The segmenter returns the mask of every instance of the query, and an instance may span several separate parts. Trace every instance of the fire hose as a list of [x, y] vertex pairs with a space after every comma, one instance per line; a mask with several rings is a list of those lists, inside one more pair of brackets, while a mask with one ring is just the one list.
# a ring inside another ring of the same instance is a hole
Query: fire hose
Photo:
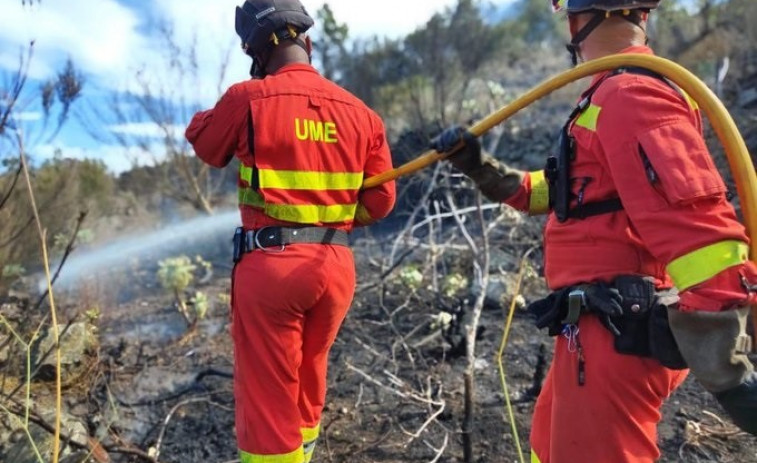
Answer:
[[[721, 101], [699, 78], [683, 67], [669, 60], [659, 57], [641, 54], [617, 54], [589, 61], [581, 64], [541, 83], [516, 99], [467, 129], [478, 138], [492, 128], [543, 97], [560, 88], [579, 79], [601, 72], [624, 67], [638, 67], [648, 69], [665, 77], [682, 89], [696, 103], [707, 117], [725, 151], [729, 163], [729, 167], [736, 185], [744, 222], [750, 241], [750, 260], [757, 262], [757, 177], [745, 142], [731, 116]], [[439, 153], [431, 149], [419, 157], [397, 168], [364, 180], [363, 188], [370, 188], [395, 179], [401, 176], [411, 174], [449, 156], [454, 150], [448, 153]], [[752, 311], [755, 333], [757, 333], [757, 306]]]
[[[684, 67], [664, 58], [641, 54], [616, 54], [586, 62], [543, 82], [467, 129], [478, 137], [543, 97], [577, 80], [602, 72], [624, 67], [636, 67], [648, 69], [665, 77], [675, 84], [699, 105], [700, 109], [707, 117], [725, 151], [741, 205], [743, 221], [750, 240], [750, 259], [757, 263], [757, 176], [744, 140], [731, 116], [721, 101], [702, 81]], [[448, 153], [440, 153], [431, 149], [419, 157], [393, 170], [365, 179], [363, 188], [374, 187], [402, 176], [411, 174], [447, 157], [462, 147], [462, 143]], [[523, 458], [509, 400], [502, 361], [503, 352], [511, 325], [515, 298], [520, 290], [518, 286], [514, 295], [505, 329], [498, 359], [503, 386], [521, 463]], [[752, 321], [757, 335], [757, 305], [752, 310]], [[524, 263], [522, 261], [518, 281], [519, 287]]]

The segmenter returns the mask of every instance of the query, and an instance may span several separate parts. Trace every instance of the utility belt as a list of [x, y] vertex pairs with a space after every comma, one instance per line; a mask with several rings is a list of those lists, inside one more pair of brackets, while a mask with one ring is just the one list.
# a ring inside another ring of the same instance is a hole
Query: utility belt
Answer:
[[338, 229], [321, 227], [291, 227], [269, 226], [254, 230], [246, 230], [241, 227], [236, 228], [233, 239], [233, 262], [239, 262], [245, 253], [258, 249], [267, 252], [283, 252], [287, 245], [299, 243], [322, 244], [349, 246], [349, 240], [347, 232]]
[[614, 348], [619, 353], [657, 359], [663, 366], [673, 369], [683, 369], [687, 367], [671, 331], [668, 319], [668, 309], [676, 307], [678, 302], [677, 290], [657, 290], [650, 279], [632, 275], [624, 275], [616, 278], [611, 284], [597, 283], [576, 285], [555, 291], [545, 298], [529, 304], [528, 310], [537, 317], [537, 327], [542, 328], [549, 328], [549, 335], [554, 336], [578, 324], [580, 317], [585, 314], [597, 315], [602, 323], [614, 336]]

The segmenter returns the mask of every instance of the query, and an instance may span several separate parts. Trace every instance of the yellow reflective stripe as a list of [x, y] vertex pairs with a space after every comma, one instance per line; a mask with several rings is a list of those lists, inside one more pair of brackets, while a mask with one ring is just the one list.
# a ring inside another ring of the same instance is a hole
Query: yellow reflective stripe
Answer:
[[286, 454], [263, 455], [248, 453], [241, 450], [239, 451], [240, 463], [302, 463], [304, 460], [304, 452], [302, 447], [301, 447], [294, 451]]
[[602, 108], [591, 103], [581, 114], [576, 120], [575, 125], [585, 128], [592, 131], [596, 131], [597, 124], [598, 118]]
[[318, 438], [320, 430], [320, 426], [318, 424], [316, 427], [310, 428], [301, 428], [301, 432], [303, 440], [303, 446], [305, 457], [305, 463], [310, 463], [312, 459], [314, 453], [316, 442]]
[[298, 223], [331, 223], [349, 221], [354, 220], [357, 204], [339, 205], [287, 205], [265, 204], [264, 211], [268, 216], [282, 220]]
[[241, 180], [245, 181], [249, 185], [253, 184], [252, 183], [252, 178], [253, 168], [251, 167], [244, 166], [244, 165], [240, 163], [239, 175]]
[[319, 437], [320, 429], [320, 424], [312, 428], [300, 428], [304, 444], [315, 440]]
[[749, 248], [747, 244], [741, 241], [731, 240], [716, 243], [699, 249], [677, 258], [668, 264], [666, 268], [678, 290], [682, 291], [709, 279], [726, 269], [745, 262], [748, 258]]
[[531, 450], [531, 457], [530, 462], [533, 463], [541, 463], [540, 459], [539, 458], [536, 454], [534, 450]]
[[546, 179], [544, 170], [530, 172], [531, 190], [529, 201], [529, 213], [533, 215], [545, 213], [549, 211], [549, 185]]
[[358, 204], [355, 215], [355, 220], [362, 224], [366, 225], [374, 222], [375, 220], [370, 214], [363, 204]]
[[264, 169], [260, 169], [259, 174], [260, 188], [271, 188], [301, 190], [314, 190], [318, 191], [329, 190], [359, 190], [362, 185], [363, 179], [363, 172], [358, 173], [303, 171], [293, 171]]
[[238, 201], [240, 205], [243, 205], [262, 208], [265, 204], [262, 196], [257, 192], [251, 188], [241, 188], [241, 186], [238, 190]]

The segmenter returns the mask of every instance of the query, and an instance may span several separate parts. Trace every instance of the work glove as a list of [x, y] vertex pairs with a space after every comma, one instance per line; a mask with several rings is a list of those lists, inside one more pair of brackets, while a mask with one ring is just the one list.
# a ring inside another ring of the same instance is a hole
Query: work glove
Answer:
[[623, 298], [620, 293], [619, 290], [602, 282], [598, 282], [591, 285], [583, 285], [578, 287], [584, 291], [585, 299], [585, 310], [595, 313], [599, 318], [602, 324], [615, 336], [620, 336], [620, 331], [613, 321], [613, 318], [623, 316]]
[[446, 159], [457, 169], [462, 172], [475, 182], [481, 192], [492, 201], [503, 202], [516, 193], [522, 182], [525, 173], [519, 170], [513, 169], [483, 152], [480, 143], [474, 135], [462, 127], [458, 126], [453, 126], [446, 129], [438, 136], [431, 141], [430, 147], [441, 153], [449, 152], [462, 142], [463, 146]]
[[[536, 326], [541, 329], [548, 328], [548, 335], [553, 336], [561, 333], [565, 324], [576, 324], [581, 313], [591, 312], [596, 314], [604, 326], [616, 336], [620, 336], [620, 332], [612, 319], [623, 315], [622, 298], [617, 289], [600, 282], [589, 285], [582, 285], [561, 290], [554, 292], [544, 299], [535, 302], [529, 305], [528, 309], [536, 318]], [[570, 307], [571, 292], [575, 300], [574, 305], [575, 309], [571, 314]]]
[[681, 353], [695, 378], [714, 396], [736, 425], [750, 434], [757, 435], [757, 375], [752, 364], [746, 354], [751, 350], [751, 338], [745, 333], [749, 308], [741, 308], [717, 312], [706, 312], [702, 311], [684, 312], [674, 309], [668, 309], [670, 326]]
[[476, 137], [466, 129], [458, 125], [454, 125], [442, 131], [438, 136], [431, 140], [430, 147], [440, 153], [446, 153], [450, 152], [462, 142], [462, 147], [451, 155], [446, 158], [453, 166], [464, 174], [469, 175], [473, 172], [482, 167], [484, 163], [484, 157], [480, 143]]

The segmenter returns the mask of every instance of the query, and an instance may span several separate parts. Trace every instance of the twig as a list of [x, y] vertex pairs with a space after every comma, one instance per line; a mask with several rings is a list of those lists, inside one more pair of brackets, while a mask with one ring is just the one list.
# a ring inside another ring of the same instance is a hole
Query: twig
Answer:
[[449, 438], [449, 433], [445, 432], [444, 440], [441, 447], [437, 449], [431, 445], [431, 444], [424, 440], [424, 444], [436, 453], [435, 457], [429, 463], [437, 463], [443, 454], [448, 444]]
[[[388, 386], [382, 383], [367, 373], [347, 362], [344, 362], [347, 368], [357, 373], [373, 384], [403, 398], [413, 400], [417, 402], [429, 405], [440, 406], [445, 402], [428, 399], [420, 395], [413, 391], [409, 392], [403, 392]], [[402, 385], [401, 380], [398, 384], [398, 378], [390, 373], [385, 371], [385, 372], [395, 384]]]
[[[77, 219], [73, 232], [70, 237], [60, 262], [57, 267], [51, 282], [51, 286], [54, 285], [59, 277], [65, 263], [74, 249], [76, 240], [80, 229], [88, 213], [87, 211], [81, 211]], [[44, 293], [40, 297], [34, 307], [35, 312], [39, 308], [46, 297], [47, 297], [49, 289], [46, 289]]]
[[415, 248], [411, 248], [406, 251], [401, 255], [397, 259], [389, 268], [382, 273], [376, 281], [357, 288], [356, 292], [364, 291], [375, 287], [381, 284], [404, 260], [416, 250]]
[[230, 408], [212, 401], [206, 398], [190, 398], [176, 404], [169, 412], [164, 420], [155, 445], [154, 444], [153, 458], [158, 461], [160, 454], [160, 450], [167, 427], [174, 414], [181, 408], [192, 403], [199, 403], [203, 402], [224, 409], [229, 410]]
[[43, 227], [36, 204], [34, 193], [28, 168], [24, 153], [24, 147], [22, 134], [20, 129], [16, 129], [16, 136], [18, 144], [20, 158], [23, 169], [31, 204], [35, 219], [40, 240], [43, 258], [43, 262], [47, 283], [54, 345], [56, 346], [56, 366], [55, 381], [56, 385], [55, 394], [55, 429], [53, 439], [53, 446], [52, 463], [58, 463], [60, 454], [60, 441], [62, 402], [61, 379], [61, 353], [60, 348], [56, 309], [52, 290], [52, 286], [46, 241], [46, 233]]

